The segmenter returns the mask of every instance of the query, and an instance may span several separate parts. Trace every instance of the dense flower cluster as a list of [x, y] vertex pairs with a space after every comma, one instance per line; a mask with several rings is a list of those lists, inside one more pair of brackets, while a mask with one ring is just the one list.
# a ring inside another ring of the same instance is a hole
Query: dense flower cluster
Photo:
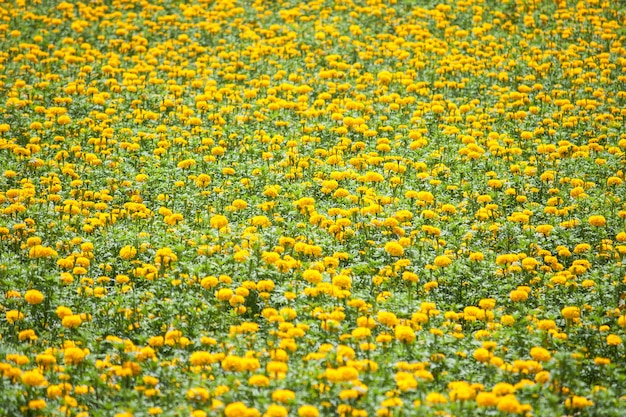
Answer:
[[0, 391], [0, 416], [175, 416], [278, 417], [439, 415], [622, 416], [626, 405], [625, 367], [626, 309], [626, 183], [626, 12], [618, 3], [600, 0], [327, 1], [255, 0], [28, 2], [17, 0], [0, 6]]

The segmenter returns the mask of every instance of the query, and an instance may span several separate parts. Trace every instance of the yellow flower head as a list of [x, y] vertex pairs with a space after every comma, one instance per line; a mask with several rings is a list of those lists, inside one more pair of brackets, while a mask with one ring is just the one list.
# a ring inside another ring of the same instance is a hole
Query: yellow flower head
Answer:
[[40, 291], [36, 290], [29, 290], [25, 292], [24, 298], [26, 302], [32, 305], [40, 304], [43, 300], [44, 296]]

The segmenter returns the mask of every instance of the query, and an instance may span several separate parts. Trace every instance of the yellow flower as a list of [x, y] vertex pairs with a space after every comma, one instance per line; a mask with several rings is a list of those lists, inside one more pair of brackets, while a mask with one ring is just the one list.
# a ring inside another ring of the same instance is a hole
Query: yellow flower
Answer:
[[62, 326], [68, 328], [75, 328], [81, 325], [82, 324], [82, 320], [80, 315], [77, 315], [74, 314], [63, 317], [62, 322]]
[[120, 250], [119, 254], [121, 258], [125, 260], [129, 260], [134, 258], [137, 252], [137, 250], [134, 246], [128, 245], [120, 249]]
[[48, 354], [41, 354], [37, 355], [36, 360], [37, 364], [45, 368], [46, 367], [52, 364], [56, 364], [56, 358], [54, 355]]
[[155, 258], [155, 264], [159, 266], [163, 266], [165, 267], [170, 266], [172, 262], [176, 262], [178, 259], [177, 255], [169, 248], [165, 247], [166, 248], [161, 248], [156, 251]]
[[58, 117], [57, 122], [60, 125], [66, 125], [70, 123], [71, 123], [71, 119], [67, 114], [66, 116], [65, 114]]
[[31, 247], [29, 251], [29, 258], [55, 258], [59, 255], [54, 249], [40, 245], [36, 245]]
[[606, 340], [608, 345], [611, 346], [617, 346], [622, 344], [622, 340], [620, 336], [613, 334], [611, 334], [607, 336]]
[[397, 325], [399, 321], [397, 317], [393, 312], [381, 311], [377, 314], [377, 319], [380, 323], [390, 327]]
[[588, 221], [591, 226], [598, 227], [604, 227], [606, 224], [606, 220], [604, 216], [600, 215], [593, 215], [588, 218]]
[[266, 417], [286, 417], [288, 414], [288, 410], [284, 406], [273, 404], [271, 404], [266, 411], [263, 416]]
[[333, 285], [341, 289], [350, 289], [352, 284], [352, 280], [349, 276], [341, 274], [340, 275], [336, 275], [332, 280]]
[[376, 172], [369, 171], [363, 176], [362, 180], [365, 182], [376, 182], [374, 183], [382, 182], [384, 181], [384, 177], [380, 174]]
[[395, 328], [395, 336], [397, 340], [403, 343], [410, 343], [415, 342], [416, 336], [412, 328], [408, 326], [402, 325], [397, 325]]
[[45, 400], [43, 399], [37, 399], [29, 401], [28, 406], [29, 409], [34, 410], [39, 410], [45, 408], [46, 406], [47, 405]]
[[280, 259], [280, 255], [276, 252], [272, 251], [266, 252], [268, 251], [264, 251], [261, 256], [262, 259], [265, 263], [270, 264], [274, 264]]
[[568, 408], [580, 409], [591, 406], [594, 404], [593, 402], [584, 397], [574, 395], [566, 400], [565, 403], [565, 407]]
[[302, 277], [308, 282], [314, 284], [316, 284], [322, 281], [322, 275], [319, 271], [312, 269], [307, 269], [302, 273]]
[[445, 110], [445, 109], [442, 105], [436, 104], [431, 107], [432, 112], [436, 114], [443, 114]]
[[563, 317], [569, 320], [575, 320], [580, 318], [580, 313], [581, 313], [579, 308], [574, 306], [567, 306], [569, 307], [564, 307], [561, 311], [561, 315], [562, 313]]
[[218, 285], [219, 281], [215, 276], [208, 276], [210, 277], [206, 277], [202, 278], [200, 285], [205, 289], [209, 289], [214, 287]]
[[319, 416], [319, 412], [317, 408], [315, 406], [311, 405], [304, 405], [298, 408], [298, 417], [317, 417]]
[[31, 370], [23, 373], [21, 376], [22, 383], [28, 386], [36, 387], [45, 386], [48, 384], [45, 378], [39, 370]]
[[474, 359], [475, 359], [480, 362], [486, 362], [490, 359], [491, 355], [489, 351], [487, 349], [483, 348], [478, 348], [474, 351], [473, 355]]
[[600, 366], [609, 365], [611, 362], [612, 361], [608, 358], [600, 357], [595, 357], [594, 360], [594, 364]]
[[404, 271], [402, 275], [402, 280], [410, 282], [415, 283], [419, 281], [419, 276], [416, 274], [410, 271]]
[[431, 392], [427, 395], [425, 400], [427, 404], [434, 405], [441, 404], [445, 404], [448, 402], [447, 398], [443, 395], [439, 393], [435, 392]]
[[386, 243], [384, 249], [389, 255], [396, 257], [400, 257], [404, 255], [404, 248], [398, 242], [392, 241]]
[[257, 216], [254, 216], [250, 221], [250, 223], [254, 226], [267, 227], [271, 226], [271, 223], [267, 216], [261, 215]]
[[510, 292], [510, 299], [515, 302], [522, 302], [527, 300], [528, 298], [528, 294], [527, 292], [522, 290], [517, 289]]
[[469, 256], [470, 261], [477, 262], [484, 260], [484, 254], [480, 252], [471, 252]]
[[270, 382], [269, 378], [263, 375], [252, 375], [248, 380], [249, 385], [259, 387], [265, 387], [269, 386]]
[[213, 216], [212, 216], [209, 222], [211, 227], [218, 230], [223, 228], [227, 226], [229, 222], [227, 218], [225, 216], [221, 215], [215, 215]]
[[26, 302], [32, 305], [40, 304], [43, 300], [44, 296], [40, 291], [36, 290], [29, 290], [25, 292], [24, 298]]
[[452, 401], [464, 401], [469, 400], [475, 397], [476, 391], [472, 385], [465, 381], [454, 381], [447, 384], [450, 390], [449, 397]]
[[226, 406], [224, 410], [224, 413], [226, 417], [245, 417], [248, 409], [246, 405], [242, 402], [234, 402], [236, 403], [231, 403]]
[[498, 397], [494, 394], [490, 392], [481, 392], [479, 393], [478, 393], [475, 399], [478, 406], [485, 407], [492, 407], [497, 405], [499, 401]]
[[545, 362], [550, 360], [551, 356], [550, 352], [546, 349], [541, 347], [534, 347], [530, 349], [530, 354], [533, 359], [540, 362]]
[[215, 294], [216, 298], [221, 301], [229, 301], [234, 295], [234, 291], [229, 288], [220, 288]]
[[25, 329], [27, 330], [20, 331], [18, 334], [18, 339], [21, 341], [27, 340], [31, 341], [38, 340], [38, 337], [33, 329]]
[[85, 356], [85, 352], [81, 349], [76, 347], [69, 347], [64, 350], [64, 362], [67, 364], [73, 364], [75, 365], [80, 363], [84, 360]]
[[488, 298], [484, 299], [479, 300], [479, 307], [485, 310], [490, 310], [494, 309], [496, 304], [496, 300], [492, 298]]
[[293, 401], [295, 398], [295, 393], [290, 390], [281, 389], [274, 391], [272, 394], [272, 400], [276, 402], [287, 403]]
[[59, 306], [58, 308], [57, 306], [56, 312], [57, 316], [61, 319], [65, 318], [65, 317], [73, 314], [72, 310], [70, 308], [63, 306]]
[[196, 161], [192, 159], [186, 159], [179, 162], [178, 161], [177, 167], [180, 169], [186, 169], [191, 167], [195, 165], [196, 163]]
[[574, 253], [577, 254], [581, 254], [586, 252], [590, 250], [591, 246], [591, 245], [586, 243], [582, 243], [577, 245], [574, 247]]
[[549, 236], [554, 227], [551, 225], [547, 224], [543, 224], [542, 225], [538, 225], [535, 229], [536, 231], [544, 236]]
[[233, 258], [234, 260], [238, 262], [242, 262], [249, 258], [250, 255], [249, 251], [244, 249], [245, 250], [240, 250], [234, 253]]
[[24, 319], [24, 314], [17, 310], [10, 310], [5, 313], [6, 319], [10, 324], [14, 324], [15, 322], [20, 321]]
[[209, 392], [206, 388], [200, 387], [193, 387], [195, 388], [191, 388], [187, 391], [186, 395], [189, 400], [195, 400], [193, 401], [203, 402], [207, 401], [210, 397], [210, 393]]
[[232, 202], [232, 206], [239, 210], [241, 210], [246, 209], [248, 205], [247, 202], [241, 199], [236, 199]]
[[498, 402], [497, 409], [502, 412], [507, 413], [519, 413], [522, 409], [521, 405], [517, 399], [513, 394], [509, 394], [502, 397]]
[[548, 371], [539, 371], [535, 376], [535, 382], [542, 384], [547, 383], [550, 379], [550, 372]]
[[440, 255], [435, 258], [433, 264], [438, 267], [445, 267], [449, 266], [452, 262], [452, 260], [446, 255]]
[[196, 351], [191, 354], [189, 361], [192, 365], [196, 366], [200, 366], [209, 364], [214, 363], [218, 360], [215, 354], [204, 351]]

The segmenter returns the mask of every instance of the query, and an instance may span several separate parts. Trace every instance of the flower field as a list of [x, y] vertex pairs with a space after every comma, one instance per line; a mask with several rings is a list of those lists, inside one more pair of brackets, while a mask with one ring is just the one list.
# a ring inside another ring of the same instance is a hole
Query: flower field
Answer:
[[330, 416], [623, 416], [626, 405], [626, 163], [626, 10], [617, 2], [594, 0], [422, 0], [271, 1], [255, 0], [126, 0], [69, 2], [15, 0], [0, 4], [0, 416], [144, 417], [148, 416], [305, 417]]

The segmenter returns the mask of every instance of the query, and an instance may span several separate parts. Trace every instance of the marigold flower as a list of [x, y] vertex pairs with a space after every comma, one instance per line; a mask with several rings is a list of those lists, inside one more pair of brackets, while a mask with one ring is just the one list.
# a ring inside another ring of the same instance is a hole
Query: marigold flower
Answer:
[[80, 315], [71, 314], [66, 316], [62, 318], [62, 326], [68, 328], [76, 328], [82, 324], [82, 320]]
[[208, 390], [206, 388], [200, 387], [193, 387], [195, 388], [191, 388], [187, 391], [186, 395], [189, 400], [192, 400], [200, 402], [206, 402], [210, 398], [210, 394]]
[[213, 215], [209, 221], [210, 226], [215, 229], [221, 229], [227, 226], [229, 222], [227, 218], [225, 216], [221, 215]]
[[397, 325], [394, 330], [396, 339], [403, 343], [411, 343], [415, 341], [416, 337], [415, 333], [411, 327], [402, 325]]
[[[269, 386], [270, 382], [269, 378], [263, 375], [253, 375], [248, 379], [248, 383], [252, 386], [261, 387], [265, 387]], [[268, 371], [269, 373], [269, 368]]]
[[522, 410], [522, 406], [517, 399], [513, 394], [509, 394], [499, 399], [497, 406], [498, 410], [505, 413], [512, 413], [517, 414]]
[[319, 416], [319, 412], [317, 408], [315, 406], [311, 405], [304, 405], [298, 408], [298, 417], [317, 417]]
[[561, 311], [561, 315], [562, 313], [563, 317], [569, 320], [575, 320], [579, 318], [581, 313], [579, 308], [574, 306], [567, 306], [569, 307], [564, 307]]
[[43, 301], [44, 297], [44, 296], [40, 291], [36, 290], [29, 290], [25, 292], [24, 298], [26, 302], [32, 305], [36, 305], [41, 303]]
[[484, 254], [480, 252], [471, 252], [469, 256], [470, 261], [477, 262], [484, 260]]
[[75, 365], [80, 363], [84, 360], [85, 356], [85, 352], [81, 349], [76, 347], [69, 347], [64, 350], [64, 362], [67, 364], [71, 364]]
[[593, 215], [588, 218], [588, 221], [591, 226], [598, 227], [604, 227], [606, 224], [606, 220], [604, 216], [600, 215]]
[[490, 392], [479, 392], [476, 397], [475, 400], [478, 406], [485, 407], [492, 407], [497, 405], [499, 401], [498, 397], [494, 394]]
[[220, 288], [215, 294], [216, 298], [221, 301], [229, 301], [234, 295], [234, 291], [229, 288]]
[[247, 208], [248, 204], [245, 200], [241, 199], [236, 199], [232, 202], [232, 206], [239, 210], [242, 210]]
[[533, 359], [540, 362], [545, 362], [550, 360], [551, 356], [550, 352], [546, 349], [542, 347], [534, 347], [530, 349], [530, 354]]
[[25, 329], [27, 330], [20, 331], [18, 334], [18, 340], [22, 341], [26, 340], [31, 341], [38, 340], [38, 337], [33, 329]]
[[196, 351], [191, 354], [189, 361], [192, 365], [197, 366], [207, 365], [208, 364], [215, 363], [217, 360], [216, 356], [209, 352], [203, 351]]
[[594, 364], [600, 366], [609, 365], [611, 362], [612, 361], [608, 358], [600, 357], [595, 357], [594, 360]]
[[452, 260], [446, 255], [440, 255], [435, 258], [433, 264], [438, 267], [445, 267], [449, 266], [452, 262]]
[[341, 274], [340, 275], [336, 275], [332, 280], [333, 285], [341, 289], [350, 289], [352, 285], [352, 280], [349, 276]]
[[397, 242], [393, 241], [391, 242], [387, 242], [384, 247], [384, 250], [390, 255], [396, 257], [400, 257], [404, 255], [404, 248]]
[[522, 302], [527, 300], [528, 298], [528, 293], [525, 291], [517, 289], [510, 292], [510, 299], [515, 302]]
[[426, 397], [425, 399], [426, 403], [432, 405], [445, 404], [449, 401], [448, 400], [443, 394], [435, 392], [430, 392]]
[[302, 273], [302, 277], [308, 282], [314, 284], [316, 284], [322, 281], [322, 275], [319, 271], [312, 269], [307, 269]]
[[28, 408], [32, 410], [40, 410], [46, 407], [47, 405], [45, 400], [43, 399], [37, 399], [33, 400], [30, 400], [28, 404]]
[[121, 248], [119, 254], [120, 257], [125, 260], [129, 260], [134, 258], [137, 252], [137, 250], [134, 246], [130, 245], [128, 245]]
[[234, 402], [236, 403], [231, 403], [226, 406], [224, 410], [224, 413], [226, 417], [239, 417], [246, 416], [248, 408], [247, 407], [243, 402]]
[[280, 389], [275, 391], [272, 393], [272, 400], [276, 402], [287, 403], [293, 401], [295, 398], [295, 394], [293, 391], [284, 389]]
[[35, 369], [35, 370], [26, 371], [21, 375], [21, 379], [24, 384], [30, 386], [34, 387], [47, 386], [47, 381], [44, 377], [39, 370]]
[[288, 409], [283, 406], [275, 404], [271, 404], [263, 415], [263, 417], [286, 417], [288, 414]]
[[377, 320], [382, 324], [392, 327], [398, 324], [399, 321], [397, 317], [394, 313], [385, 311], [380, 311], [377, 315]]
[[480, 362], [486, 362], [490, 359], [491, 355], [491, 354], [487, 349], [483, 348], [477, 348], [473, 353], [473, 358]]
[[5, 313], [6, 320], [11, 324], [13, 324], [16, 322], [24, 319], [24, 314], [17, 310], [10, 310]]
[[565, 400], [565, 407], [567, 408], [580, 409], [588, 407], [593, 406], [594, 402], [584, 397], [575, 395]]
[[607, 336], [606, 340], [608, 345], [611, 346], [617, 346], [622, 344], [622, 340], [620, 336], [613, 334], [611, 334]]

